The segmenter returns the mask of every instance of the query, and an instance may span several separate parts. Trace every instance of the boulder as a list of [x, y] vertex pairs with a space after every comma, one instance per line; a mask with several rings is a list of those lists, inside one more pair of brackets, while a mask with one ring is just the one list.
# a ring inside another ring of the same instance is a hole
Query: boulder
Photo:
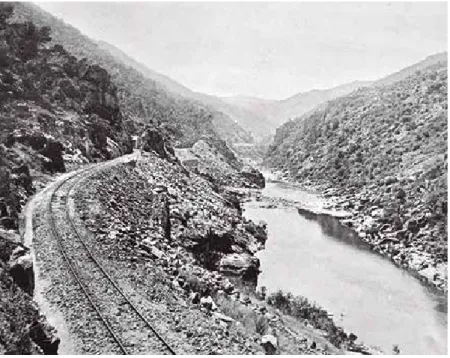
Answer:
[[17, 246], [13, 251], [10, 257], [8, 265], [9, 267], [9, 271], [14, 280], [17, 284], [20, 287], [26, 292], [32, 296], [34, 289], [34, 281], [33, 260], [29, 250], [21, 246]]
[[407, 221], [405, 225], [407, 230], [413, 233], [417, 233], [420, 229], [420, 228], [416, 220], [412, 219], [411, 219]]
[[142, 149], [148, 152], [153, 151], [162, 158], [167, 159], [174, 157], [174, 152], [173, 150], [163, 137], [157, 130], [148, 128], [146, 129], [141, 137]]
[[33, 342], [40, 347], [45, 355], [57, 355], [60, 342], [60, 338], [57, 337], [55, 329], [48, 324], [40, 320], [36, 320], [28, 326], [30, 338], [34, 341]]
[[215, 318], [223, 322], [230, 323], [234, 322], [235, 320], [232, 318], [223, 314], [218, 312], [214, 312], [213, 315]]
[[261, 338], [261, 345], [264, 349], [266, 353], [266, 355], [275, 355], [277, 350], [278, 345], [278, 341], [277, 339], [274, 335], [269, 334], [265, 335]]
[[219, 271], [226, 274], [242, 277], [245, 281], [248, 281], [256, 283], [260, 270], [259, 271], [260, 264], [259, 259], [248, 254], [244, 253], [239, 254], [235, 253], [226, 255], [220, 260], [219, 267]]
[[150, 254], [153, 258], [157, 259], [161, 259], [165, 257], [165, 256], [164, 252], [155, 247], [153, 243], [148, 239], [145, 239], [141, 242], [140, 247], [140, 248], [144, 250]]
[[249, 166], [245, 166], [241, 171], [240, 174], [251, 183], [255, 184], [257, 188], [264, 188], [265, 186], [265, 179], [261, 172], [260, 172], [254, 168]]
[[216, 310], [217, 308], [217, 306], [211, 297], [212, 296], [208, 296], [206, 297], [202, 297], [200, 300], [200, 302], [201, 306], [209, 310]]

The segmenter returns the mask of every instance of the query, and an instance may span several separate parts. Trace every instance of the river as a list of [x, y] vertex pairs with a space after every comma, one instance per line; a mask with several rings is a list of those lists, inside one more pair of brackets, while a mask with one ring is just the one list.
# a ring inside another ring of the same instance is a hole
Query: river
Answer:
[[[244, 215], [255, 221], [264, 220], [268, 226], [268, 238], [265, 249], [259, 253], [262, 273], [259, 278], [259, 285], [267, 287], [268, 292], [273, 292], [279, 289], [307, 297], [332, 313], [337, 324], [343, 326], [346, 331], [356, 333], [359, 341], [371, 346], [381, 348], [386, 354], [391, 354], [393, 345], [398, 345], [401, 354], [447, 354], [447, 304], [446, 295], [434, 291], [426, 287], [410, 274], [396, 266], [390, 261], [375, 253], [349, 230], [342, 226], [334, 218], [322, 216], [316, 217], [311, 215], [301, 216], [294, 207], [261, 208], [260, 202], [253, 201], [244, 204]], [[269, 197], [277, 197], [306, 202], [320, 200], [315, 195], [285, 184], [268, 182], [262, 194]]]

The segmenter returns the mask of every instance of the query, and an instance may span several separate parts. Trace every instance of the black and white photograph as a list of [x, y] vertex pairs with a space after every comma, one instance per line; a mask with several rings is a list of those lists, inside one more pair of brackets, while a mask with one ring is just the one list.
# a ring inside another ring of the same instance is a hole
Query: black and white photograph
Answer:
[[414, 1], [184, 1], [58, 1], [16, 2], [0, 0], [0, 355], [426, 355], [448, 355], [448, 2]]

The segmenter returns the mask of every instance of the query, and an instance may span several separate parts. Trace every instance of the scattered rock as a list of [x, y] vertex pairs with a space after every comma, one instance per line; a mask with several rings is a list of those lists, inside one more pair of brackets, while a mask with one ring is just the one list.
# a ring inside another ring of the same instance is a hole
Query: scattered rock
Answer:
[[197, 292], [191, 292], [189, 297], [191, 302], [191, 303], [196, 304], [200, 303], [200, 294]]
[[211, 297], [212, 296], [206, 296], [208, 297], [203, 297], [200, 299], [200, 303], [202, 307], [206, 308], [208, 310], [216, 310], [217, 308], [217, 306]]

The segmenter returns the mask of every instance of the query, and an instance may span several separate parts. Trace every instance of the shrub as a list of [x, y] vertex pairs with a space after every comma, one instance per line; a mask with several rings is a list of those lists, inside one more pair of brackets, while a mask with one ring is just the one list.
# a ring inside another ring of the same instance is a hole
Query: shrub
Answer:
[[326, 331], [329, 339], [336, 347], [341, 347], [342, 344], [350, 341], [347, 335], [341, 327], [336, 326], [326, 311], [315, 304], [308, 301], [308, 299], [302, 296], [294, 296], [290, 293], [284, 293], [280, 290], [268, 296], [267, 302], [271, 305], [277, 308], [284, 313], [292, 316], [298, 319], [305, 320], [315, 328]]
[[223, 295], [217, 295], [214, 299], [221, 311], [226, 315], [238, 321], [248, 330], [252, 332], [255, 332], [261, 335], [267, 334], [269, 327], [269, 322], [267, 318], [263, 315], [254, 311], [250, 307], [242, 305], [241, 303], [231, 299]]
[[267, 317], [266, 317], [262, 315], [258, 315], [256, 318], [255, 323], [256, 332], [261, 335], [263, 335], [267, 334], [269, 326], [268, 320]]

